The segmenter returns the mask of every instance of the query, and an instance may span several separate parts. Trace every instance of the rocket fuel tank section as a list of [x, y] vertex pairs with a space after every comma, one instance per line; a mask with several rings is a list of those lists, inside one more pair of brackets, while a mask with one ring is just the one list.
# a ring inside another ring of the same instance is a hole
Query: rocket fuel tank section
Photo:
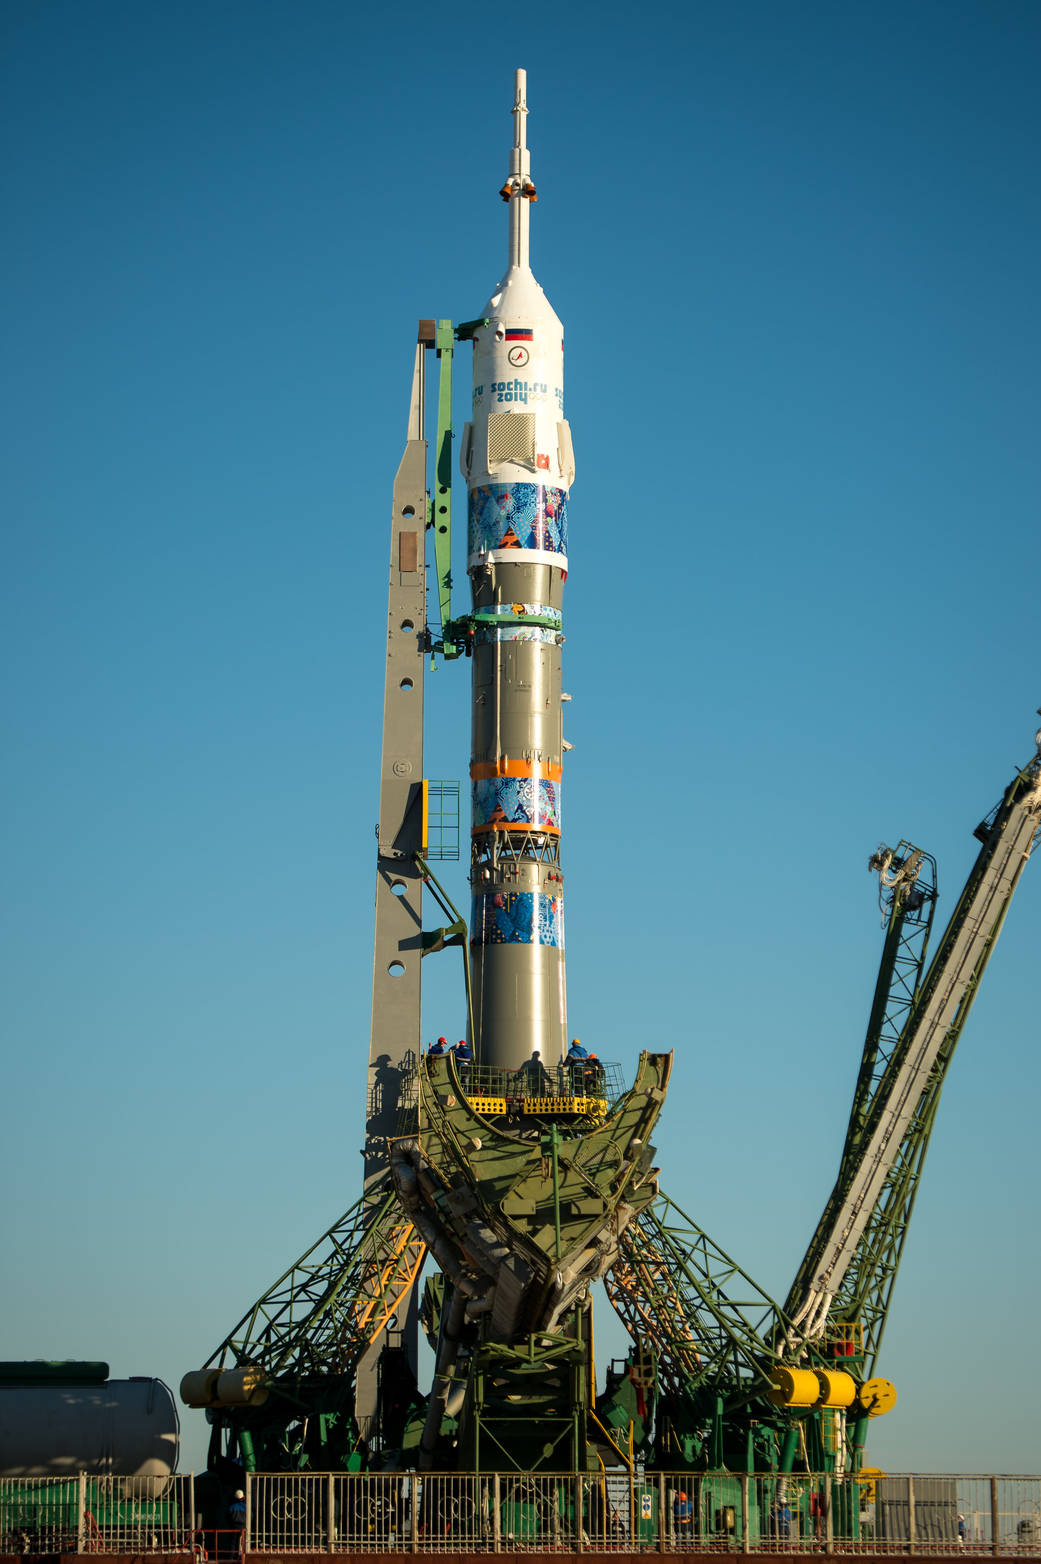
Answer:
[[460, 457], [468, 489], [468, 563], [474, 614], [472, 736], [471, 957], [476, 1057], [485, 1065], [517, 1069], [537, 1052], [545, 1066], [560, 1063], [565, 1053], [566, 1006], [561, 838], [562, 725], [561, 688], [562, 596], [568, 569], [567, 500], [574, 473], [571, 434], [563, 410], [563, 328], [529, 266], [529, 223], [535, 194], [526, 142], [526, 72], [516, 71], [513, 140], [509, 174], [501, 192], [509, 211], [509, 264], [474, 333], [472, 421], [464, 428]]

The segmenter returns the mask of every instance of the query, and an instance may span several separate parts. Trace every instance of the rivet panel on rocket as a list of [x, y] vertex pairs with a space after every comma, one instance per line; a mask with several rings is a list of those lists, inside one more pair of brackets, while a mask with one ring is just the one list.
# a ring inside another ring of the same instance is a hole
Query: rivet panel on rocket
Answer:
[[563, 1059], [567, 1026], [560, 838], [563, 741], [561, 708], [562, 592], [568, 569], [567, 500], [575, 469], [570, 432], [563, 410], [563, 328], [529, 266], [529, 220], [535, 194], [525, 136], [526, 72], [518, 70], [515, 79], [514, 136], [509, 175], [501, 193], [509, 208], [509, 266], [481, 315], [489, 322], [474, 333], [473, 419], [462, 431], [461, 466], [468, 485], [468, 562], [474, 614], [472, 758], [471, 945], [476, 1056], [482, 1064], [517, 1069], [537, 1051], [546, 1066]]

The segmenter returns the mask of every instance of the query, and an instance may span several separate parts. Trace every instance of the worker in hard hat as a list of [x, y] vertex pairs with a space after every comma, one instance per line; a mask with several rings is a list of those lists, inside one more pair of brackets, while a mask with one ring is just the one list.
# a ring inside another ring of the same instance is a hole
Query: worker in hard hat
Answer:
[[231, 1527], [240, 1532], [244, 1532], [246, 1521], [246, 1511], [245, 1492], [240, 1489], [235, 1491], [234, 1495], [228, 1506], [228, 1520]]
[[567, 1081], [567, 1094], [571, 1096], [580, 1095], [584, 1087], [584, 1066], [589, 1057], [588, 1051], [583, 1047], [578, 1038], [573, 1038], [564, 1061], [564, 1071]]
[[605, 1078], [603, 1066], [595, 1052], [590, 1051], [583, 1067], [583, 1073], [584, 1083], [587, 1094], [599, 1098], [603, 1095]]
[[678, 1491], [674, 1499], [673, 1508], [674, 1529], [677, 1542], [683, 1545], [689, 1545], [693, 1535], [693, 1506], [691, 1500], [685, 1491]]
[[474, 1056], [470, 1045], [465, 1039], [461, 1039], [452, 1050], [461, 1086], [464, 1092], [469, 1090], [471, 1071]]

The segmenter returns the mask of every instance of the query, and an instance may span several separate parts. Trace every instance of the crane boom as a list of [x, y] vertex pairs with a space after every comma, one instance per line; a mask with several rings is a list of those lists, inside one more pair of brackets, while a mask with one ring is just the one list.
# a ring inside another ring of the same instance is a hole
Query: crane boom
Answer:
[[[890, 1063], [900, 1049], [904, 1031], [921, 989], [937, 895], [935, 859], [910, 843], [902, 840], [895, 851], [882, 844], [867, 865], [880, 876], [879, 900], [886, 917], [887, 929], [846, 1136], [835, 1185], [785, 1303], [788, 1310], [797, 1307], [810, 1282], [833, 1216], [855, 1172], [870, 1129], [871, 1108], [880, 1089], [885, 1088]], [[830, 1324], [859, 1327], [838, 1332], [845, 1354], [854, 1343], [862, 1349], [860, 1370], [870, 1373], [880, 1346], [890, 1297], [916, 1192], [944, 1072], [936, 1070], [915, 1120], [916, 1132], [905, 1137], [905, 1151], [896, 1159], [830, 1310]]]
[[930, 1127], [938, 1088], [966, 1019], [983, 972], [1025, 864], [1038, 840], [1041, 815], [1041, 746], [1037, 757], [1014, 777], [997, 808], [977, 831], [983, 846], [913, 1004], [901, 1036], [868, 1106], [859, 1156], [852, 1162], [845, 1156], [839, 1178], [788, 1301], [788, 1312], [802, 1340], [818, 1338], [880, 1201], [884, 1202], [893, 1165], [911, 1160], [923, 1126]]

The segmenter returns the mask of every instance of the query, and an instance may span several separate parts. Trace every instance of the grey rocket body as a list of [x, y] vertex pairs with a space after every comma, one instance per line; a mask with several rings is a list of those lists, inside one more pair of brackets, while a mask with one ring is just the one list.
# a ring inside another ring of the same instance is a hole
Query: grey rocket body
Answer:
[[567, 499], [574, 473], [571, 434], [563, 413], [563, 328], [528, 265], [528, 231], [534, 192], [525, 142], [525, 72], [517, 71], [511, 170], [502, 193], [509, 206], [509, 268], [481, 314], [486, 323], [474, 332], [473, 420], [464, 429], [460, 455], [468, 490], [468, 564], [474, 611], [472, 756], [471, 941], [476, 1059], [487, 1065], [516, 1070], [538, 1052], [544, 1065], [555, 1065], [563, 1058], [567, 1030], [561, 854], [561, 784], [563, 749], [561, 690], [562, 598], [567, 572]]

